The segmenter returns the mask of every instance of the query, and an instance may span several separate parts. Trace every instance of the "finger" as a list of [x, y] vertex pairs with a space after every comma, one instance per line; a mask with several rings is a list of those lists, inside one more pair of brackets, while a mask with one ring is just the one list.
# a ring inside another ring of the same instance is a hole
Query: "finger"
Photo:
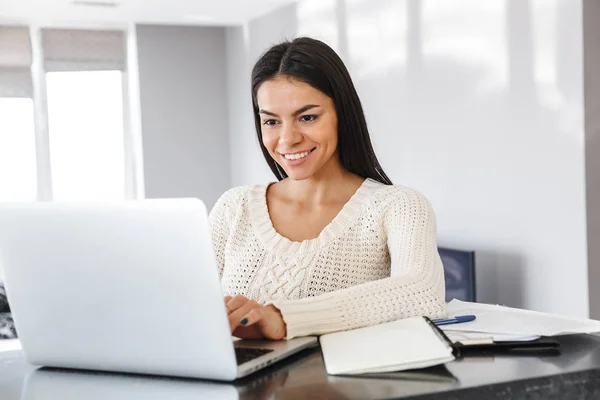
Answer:
[[224, 299], [224, 301], [226, 309], [228, 316], [230, 313], [230, 311], [228, 307], [227, 309], [227, 304], [232, 298], [232, 296], [225, 296]]
[[226, 307], [228, 311], [228, 314], [230, 314], [246, 304], [250, 300], [245, 297], [241, 295], [236, 295], [228, 301], [226, 303]]
[[262, 307], [259, 304], [253, 301], [248, 301], [246, 304], [228, 315], [229, 322], [230, 326], [232, 332], [241, 325], [241, 321], [246, 314], [250, 313], [254, 309]]
[[258, 329], [264, 337], [274, 340], [282, 340], [286, 335], [286, 326], [278, 310], [274, 311], [270, 306], [265, 307], [261, 305], [261, 307], [253, 309], [241, 319], [240, 324], [243, 328], [248, 328], [252, 327]]
[[259, 308], [255, 308], [251, 309], [248, 313], [244, 314], [240, 321], [240, 325], [243, 326], [250, 326], [259, 323], [263, 318], [265, 314], [263, 309], [265, 308], [261, 307]]

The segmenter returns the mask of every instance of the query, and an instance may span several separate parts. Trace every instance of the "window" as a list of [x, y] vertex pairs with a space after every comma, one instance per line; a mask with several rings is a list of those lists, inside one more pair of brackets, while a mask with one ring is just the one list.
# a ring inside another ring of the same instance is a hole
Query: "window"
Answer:
[[54, 200], [117, 200], [125, 198], [125, 182], [124, 137], [122, 71], [64, 71], [62, 72], [47, 72], [46, 77], [51, 178]]
[[126, 32], [119, 30], [36, 28], [0, 25], [0, 201], [28, 201], [43, 200], [92, 201], [121, 200], [136, 196], [136, 182], [132, 141], [130, 137], [130, 120], [125, 101], [126, 91]]
[[31, 45], [28, 28], [16, 26], [6, 27], [0, 26], [0, 202], [35, 201], [37, 196], [36, 144], [32, 80], [30, 67], [32, 63]]
[[126, 53], [124, 32], [117, 30], [91, 30], [42, 28], [40, 33], [46, 88], [50, 174], [53, 200], [117, 200], [126, 198], [125, 175], [125, 153], [123, 87]]
[[0, 202], [7, 201], [35, 201], [37, 196], [36, 163], [35, 130], [33, 104], [32, 100], [27, 98], [0, 98]]

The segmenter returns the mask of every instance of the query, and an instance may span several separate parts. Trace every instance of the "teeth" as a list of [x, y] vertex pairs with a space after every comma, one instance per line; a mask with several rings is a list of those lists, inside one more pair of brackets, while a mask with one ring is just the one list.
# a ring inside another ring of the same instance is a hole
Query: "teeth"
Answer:
[[310, 151], [306, 151], [306, 152], [294, 154], [285, 154], [284, 157], [289, 160], [297, 160], [306, 157], [309, 153], [310, 155]]

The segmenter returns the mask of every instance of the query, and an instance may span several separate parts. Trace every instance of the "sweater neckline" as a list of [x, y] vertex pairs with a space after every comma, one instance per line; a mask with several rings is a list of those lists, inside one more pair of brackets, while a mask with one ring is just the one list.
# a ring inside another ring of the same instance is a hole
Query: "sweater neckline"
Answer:
[[372, 192], [382, 184], [367, 177], [360, 186], [335, 217], [320, 233], [316, 238], [299, 241], [293, 241], [279, 233], [274, 227], [269, 213], [266, 196], [267, 188], [272, 183], [252, 187], [249, 198], [249, 213], [255, 233], [264, 246], [273, 253], [284, 255], [296, 255], [316, 251], [328, 244], [337, 237], [355, 221], [360, 214], [361, 209], [369, 202]]

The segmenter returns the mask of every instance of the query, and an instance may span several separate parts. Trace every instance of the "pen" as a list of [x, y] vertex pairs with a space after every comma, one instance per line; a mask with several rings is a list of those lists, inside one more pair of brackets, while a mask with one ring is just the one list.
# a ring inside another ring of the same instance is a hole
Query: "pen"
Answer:
[[434, 320], [433, 323], [437, 326], [462, 323], [472, 321], [476, 319], [476, 315], [465, 315], [463, 316], [457, 316], [452, 318], [446, 319]]

